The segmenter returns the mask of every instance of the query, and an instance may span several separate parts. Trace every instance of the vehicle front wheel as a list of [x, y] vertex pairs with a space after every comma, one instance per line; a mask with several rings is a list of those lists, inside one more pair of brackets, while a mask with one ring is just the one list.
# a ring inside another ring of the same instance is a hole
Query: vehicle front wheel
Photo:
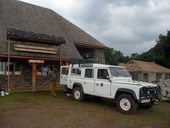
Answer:
[[84, 95], [83, 90], [79, 87], [75, 87], [73, 90], [73, 99], [76, 101], [83, 101], [84, 97]]
[[138, 106], [136, 102], [134, 100], [132, 96], [128, 94], [122, 94], [120, 95], [119, 95], [117, 99], [116, 104], [118, 111], [124, 114], [132, 114], [136, 112]]

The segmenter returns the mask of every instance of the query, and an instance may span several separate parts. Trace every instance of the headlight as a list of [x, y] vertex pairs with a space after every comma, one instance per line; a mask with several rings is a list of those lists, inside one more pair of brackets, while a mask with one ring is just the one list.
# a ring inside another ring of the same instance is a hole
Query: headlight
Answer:
[[142, 87], [141, 90], [142, 95], [143, 94], [147, 94], [148, 92], [147, 93], [147, 88], [146, 87]]

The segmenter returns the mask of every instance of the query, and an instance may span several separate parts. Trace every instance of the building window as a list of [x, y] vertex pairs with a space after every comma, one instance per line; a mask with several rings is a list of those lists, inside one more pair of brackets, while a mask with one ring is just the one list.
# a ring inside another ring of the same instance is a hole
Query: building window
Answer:
[[93, 69], [85, 69], [85, 78], [93, 78], [93, 73], [94, 75], [93, 70]]
[[[19, 62], [10, 62], [9, 65], [10, 69], [9, 70], [9, 74], [12, 75], [21, 75], [22, 68], [22, 64]], [[0, 62], [0, 75], [8, 75], [8, 62]]]
[[143, 80], [144, 82], [148, 82], [148, 73], [144, 73], [143, 76]]
[[159, 81], [162, 77], [161, 73], [157, 73], [156, 76], [156, 81]]
[[16, 61], [14, 66], [16, 67], [14, 67], [15, 71], [14, 74], [16, 75], [20, 75], [21, 73], [21, 67], [22, 69], [21, 63], [17, 62]]
[[100, 79], [108, 79], [108, 75], [109, 77], [107, 69], [98, 69], [97, 78]]
[[133, 80], [138, 80], [136, 81], [140, 80], [138, 78], [138, 72], [130, 72], [131, 75]]
[[48, 66], [44, 64], [41, 64], [37, 66], [37, 75], [42, 76], [47, 76], [48, 74]]
[[5, 64], [6, 66], [5, 62], [0, 62], [0, 75], [4, 75], [5, 73]]
[[170, 74], [165, 74], [165, 79], [170, 79]]

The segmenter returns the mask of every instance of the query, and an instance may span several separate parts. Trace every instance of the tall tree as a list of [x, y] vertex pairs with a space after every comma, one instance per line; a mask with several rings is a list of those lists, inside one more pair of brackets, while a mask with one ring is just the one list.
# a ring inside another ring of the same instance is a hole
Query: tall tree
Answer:
[[106, 64], [115, 65], [119, 65], [117, 64], [121, 62], [124, 63], [126, 62], [129, 61], [129, 57], [128, 56], [124, 57], [123, 53], [120, 51], [118, 51], [112, 48], [107, 48], [105, 51], [105, 58]]
[[147, 52], [144, 53], [138, 56], [137, 59], [141, 60], [150, 61], [154, 61], [159, 64], [163, 66], [168, 67], [170, 68], [170, 31], [167, 31], [167, 35], [163, 35], [161, 34], [160, 33], [159, 38], [156, 42], [158, 43], [156, 45]]

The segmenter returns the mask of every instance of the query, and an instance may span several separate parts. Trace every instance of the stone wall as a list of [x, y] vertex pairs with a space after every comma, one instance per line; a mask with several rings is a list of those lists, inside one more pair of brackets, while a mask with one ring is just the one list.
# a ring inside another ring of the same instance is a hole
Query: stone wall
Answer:
[[[133, 79], [139, 81], [144, 81], [144, 73], [147, 73], [148, 75], [148, 81], [145, 82], [154, 83], [160, 80], [157, 80], [156, 75], [158, 73], [154, 73], [142, 72], [130, 72], [130, 74], [132, 75], [132, 79], [133, 77], [136, 78], [137, 77], [137, 79]], [[165, 76], [166, 75], [162, 73], [161, 75], [161, 79], [166, 79]], [[135, 75], [136, 75], [138, 76], [134, 76]]]
[[151, 83], [156, 81], [156, 73], [148, 73], [148, 82], [150, 82]]
[[[10, 87], [13, 88], [20, 88], [27, 87], [31, 88], [32, 86], [32, 68], [30, 64], [26, 62], [23, 62], [22, 65], [22, 71], [21, 75], [10, 76]], [[36, 87], [38, 88], [43, 87], [47, 87], [47, 86], [49, 83], [51, 79], [49, 78], [51, 77], [45, 76], [37, 76]], [[0, 75], [0, 82], [1, 88], [7, 88], [8, 80], [8, 76]]]
[[98, 49], [96, 49], [95, 52], [95, 61], [96, 63], [100, 63], [104, 64], [105, 62], [104, 50]]
[[[21, 75], [14, 75], [10, 76], [10, 87], [31, 87], [31, 65], [28, 64], [23, 62], [22, 65], [22, 71]], [[0, 83], [2, 87], [7, 87], [8, 81], [8, 77], [7, 75], [3, 76], [5, 75], [1, 75], [0, 78]]]
[[170, 101], [170, 79], [166, 79], [166, 80], [162, 79], [163, 80], [159, 80], [161, 81], [157, 84], [161, 87], [161, 98], [162, 100], [166, 100]]

